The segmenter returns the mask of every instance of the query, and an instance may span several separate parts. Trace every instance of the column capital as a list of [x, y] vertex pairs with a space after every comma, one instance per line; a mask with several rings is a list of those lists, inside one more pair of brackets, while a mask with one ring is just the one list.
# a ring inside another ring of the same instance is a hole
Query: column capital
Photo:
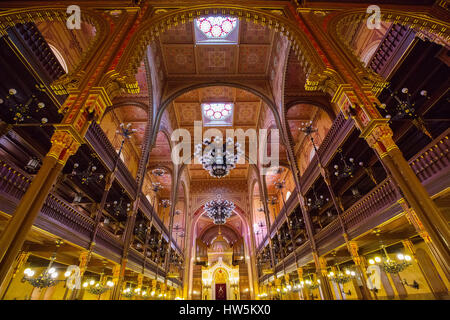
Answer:
[[81, 144], [70, 132], [57, 129], [51, 138], [52, 145], [47, 155], [56, 159], [62, 164], [65, 164], [71, 155], [75, 154]]

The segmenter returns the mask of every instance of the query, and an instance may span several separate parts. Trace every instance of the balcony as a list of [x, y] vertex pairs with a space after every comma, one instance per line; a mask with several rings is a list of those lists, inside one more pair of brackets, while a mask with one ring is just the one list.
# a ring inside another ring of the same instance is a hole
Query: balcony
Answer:
[[[97, 123], [93, 122], [90, 126], [86, 134], [85, 139], [86, 141], [99, 156], [99, 157], [104, 163], [107, 168], [111, 171], [113, 170], [115, 162], [118, 156], [116, 151], [103, 131]], [[119, 183], [134, 200], [136, 197], [137, 183], [123, 162], [119, 159], [118, 166], [116, 172], [116, 178]]]
[[[401, 197], [397, 190], [393, 181], [388, 177], [355, 203], [342, 214], [342, 219], [350, 238], [354, 238], [358, 236], [401, 213], [402, 209], [397, 202]], [[450, 174], [449, 157], [450, 141], [449, 139], [450, 129], [447, 130], [413, 157], [410, 159], [409, 164], [429, 193], [433, 195], [450, 186]], [[320, 256], [345, 243], [342, 233], [342, 226], [337, 218], [329, 224], [314, 236]], [[312, 260], [312, 255], [308, 240], [295, 250], [295, 255], [298, 265], [302, 265]], [[295, 261], [294, 254], [292, 253], [283, 260], [277, 264], [277, 269], [279, 265], [289, 268]], [[264, 281], [268, 276], [260, 277], [260, 281]], [[258, 250], [263, 249], [262, 245]]]
[[[345, 119], [343, 113], [339, 113], [333, 124], [319, 148], [318, 151], [321, 155], [324, 166], [330, 161], [336, 150], [346, 139], [355, 127], [352, 119]], [[286, 203], [287, 209], [283, 207], [271, 226], [269, 235], [273, 236], [278, 229], [285, 221], [285, 211], [286, 209], [289, 216], [293, 209], [299, 204], [297, 196], [297, 189], [295, 189]], [[303, 175], [302, 174], [301, 186], [303, 193], [310, 188], [314, 182], [320, 175], [317, 156], [315, 155], [309, 164]], [[257, 249], [258, 254], [268, 242], [268, 236], [266, 236], [261, 242]]]
[[[40, 213], [36, 219], [34, 226], [53, 234], [86, 249], [90, 246], [91, 237], [95, 227], [95, 221], [85, 214], [78, 211], [72, 206], [54, 193], [50, 193], [46, 200]], [[11, 216], [13, 213], [32, 180], [31, 176], [24, 171], [14, 165], [3, 160], [0, 160], [0, 211], [6, 213], [6, 216]], [[119, 264], [123, 250], [123, 239], [111, 233], [100, 225], [95, 242], [94, 252]], [[136, 268], [133, 268], [133, 264], [129, 265], [134, 269], [140, 272], [141, 268], [137, 268], [138, 265], [142, 266], [144, 255], [137, 253], [131, 257]], [[144, 200], [143, 211], [151, 214], [146, 206]], [[147, 266], [151, 267], [154, 263], [147, 259]], [[155, 222], [162, 225], [161, 221], [156, 217]], [[179, 247], [175, 245], [176, 250], [181, 254], [182, 253]], [[164, 275], [163, 270], [159, 270], [157, 274]], [[168, 234], [167, 228], [162, 229]], [[132, 248], [129, 252], [133, 252]]]

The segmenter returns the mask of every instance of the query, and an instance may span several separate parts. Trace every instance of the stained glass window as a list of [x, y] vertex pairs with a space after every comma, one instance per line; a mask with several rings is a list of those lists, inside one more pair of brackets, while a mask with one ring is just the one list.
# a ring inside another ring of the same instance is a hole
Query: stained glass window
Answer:
[[203, 17], [195, 20], [197, 26], [207, 38], [214, 39], [223, 39], [227, 37], [230, 33], [230, 32], [234, 30], [237, 25], [238, 18], [229, 17], [215, 16], [208, 17]]
[[233, 107], [231, 103], [203, 103], [202, 106], [204, 115], [211, 120], [223, 120], [227, 118], [231, 115], [232, 109]]
[[231, 103], [204, 103], [200, 106], [202, 106], [203, 120], [204, 125], [209, 126], [226, 126], [232, 124], [232, 120], [233, 104]]

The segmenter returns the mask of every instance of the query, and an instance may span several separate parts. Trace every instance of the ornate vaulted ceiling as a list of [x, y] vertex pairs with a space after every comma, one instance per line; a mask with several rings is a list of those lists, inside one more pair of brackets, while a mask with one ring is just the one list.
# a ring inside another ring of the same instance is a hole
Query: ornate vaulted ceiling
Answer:
[[241, 76], [263, 77], [267, 74], [269, 61], [271, 54], [274, 32], [265, 27], [241, 20], [239, 28], [239, 36], [237, 44], [212, 45], [195, 43], [194, 24], [192, 23], [181, 24], [167, 31], [161, 35], [156, 51], [162, 55], [163, 67], [166, 75], [169, 80], [196, 76], [198, 78], [216, 76], [226, 77]]
[[[225, 130], [230, 128], [246, 130], [250, 128], [257, 129], [260, 115], [263, 104], [260, 98], [246, 91], [236, 88], [221, 86], [212, 86], [191, 91], [181, 96], [173, 101], [172, 106], [174, 113], [175, 126], [189, 130], [193, 140], [194, 134], [194, 121], [202, 121], [201, 103], [212, 102], [230, 102], [234, 103], [233, 120], [233, 127], [218, 127], [223, 133], [224, 138], [226, 134]], [[213, 179], [208, 172], [203, 169], [201, 165], [194, 164], [190, 166], [189, 174], [191, 179]], [[228, 178], [235, 179], [246, 179], [248, 174], [248, 165], [238, 165], [235, 169], [231, 171]], [[203, 127], [206, 130], [210, 127]]]
[[[274, 96], [277, 101], [281, 99], [281, 93], [285, 87], [285, 99], [290, 102], [305, 94], [304, 87], [306, 78], [294, 54], [289, 54], [289, 43], [286, 38], [268, 28], [240, 19], [237, 44], [197, 44], [194, 22], [181, 24], [166, 31], [148, 47], [148, 69], [143, 60], [136, 76], [140, 89], [139, 94], [123, 94], [114, 100], [115, 105], [120, 106], [112, 111], [119, 122], [131, 123], [138, 130], [132, 139], [134, 153], [139, 156], [144, 144], [145, 128], [152, 105], [157, 105], [180, 88], [200, 83], [231, 82], [243, 86], [258, 87], [269, 97]], [[221, 130], [224, 136], [226, 128], [243, 129], [271, 129], [277, 127], [272, 111], [261, 98], [242, 88], [219, 85], [214, 85], [188, 91], [171, 101], [162, 117], [161, 127], [150, 155], [148, 166], [151, 180], [160, 182], [163, 187], [162, 196], [168, 198], [172, 180], [172, 169], [170, 135], [174, 129], [181, 128], [189, 130], [194, 143], [194, 121], [203, 121], [201, 103], [229, 102], [234, 104], [231, 127], [212, 127]], [[318, 108], [304, 103], [297, 103], [287, 111], [286, 119], [293, 135], [294, 141], [299, 147], [302, 137], [297, 129], [303, 121], [313, 120], [317, 116]], [[190, 182], [200, 181], [221, 182], [214, 178], [199, 164], [189, 164], [187, 172]], [[249, 177], [249, 164], [237, 165], [224, 180], [238, 181], [246, 183]], [[282, 177], [273, 170], [265, 177], [269, 194], [275, 194], [274, 184]], [[169, 169], [165, 176], [158, 177], [151, 174], [151, 170], [161, 165]], [[286, 153], [284, 145], [280, 144], [279, 149], [280, 163], [286, 163]], [[284, 78], [286, 58], [289, 69]], [[203, 127], [204, 132], [211, 127]]]

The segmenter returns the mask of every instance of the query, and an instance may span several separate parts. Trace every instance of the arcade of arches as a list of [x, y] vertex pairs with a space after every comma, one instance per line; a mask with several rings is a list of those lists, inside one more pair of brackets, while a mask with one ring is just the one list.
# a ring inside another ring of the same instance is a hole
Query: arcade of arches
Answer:
[[[180, 1], [120, 0], [94, 1], [21, 1], [1, 1], [0, 6], [0, 298], [7, 300], [163, 300], [182, 299], [203, 300], [316, 300], [447, 299], [450, 286], [450, 193], [448, 103], [450, 16], [447, 1], [366, 1], [298, 0], [265, 1], [253, 0], [211, 4], [193, 0]], [[222, 156], [207, 156], [208, 148], [201, 143], [207, 137], [219, 137], [237, 151], [240, 137], [242, 154]], [[80, 7], [79, 28], [69, 28], [67, 7], [76, 4]], [[381, 11], [375, 26], [366, 7], [377, 4]], [[204, 150], [203, 163], [193, 153]], [[234, 129], [231, 141], [224, 139]]]

